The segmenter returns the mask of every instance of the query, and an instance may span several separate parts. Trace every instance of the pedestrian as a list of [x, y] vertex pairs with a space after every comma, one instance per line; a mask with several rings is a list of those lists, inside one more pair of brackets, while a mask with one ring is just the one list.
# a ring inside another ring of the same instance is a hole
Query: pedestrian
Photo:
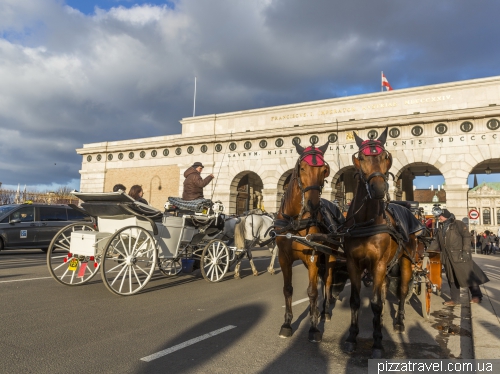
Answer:
[[485, 254], [486, 255], [488, 254], [489, 240], [489, 232], [487, 229], [486, 231], [481, 233], [480, 235], [480, 239], [479, 239], [481, 246], [480, 245], [481, 250], [481, 254]]
[[491, 254], [495, 255], [498, 249], [497, 244], [496, 246], [497, 240], [497, 239], [496, 235], [492, 232], [490, 232], [489, 240], [490, 242], [490, 247], [489, 254]]
[[138, 185], [133, 185], [130, 190], [129, 192], [129, 196], [130, 196], [135, 199], [135, 200], [144, 204], [148, 204], [147, 199], [146, 201], [143, 197], [143, 191], [142, 186]]
[[211, 182], [214, 177], [213, 173], [203, 179], [201, 176], [201, 172], [205, 166], [200, 162], [196, 162], [183, 173], [185, 178], [183, 186], [183, 192], [182, 199], [185, 200], [190, 201], [204, 198], [203, 192], [203, 188]]
[[468, 287], [471, 293], [471, 298], [470, 303], [480, 303], [482, 299], [482, 293], [479, 285], [483, 284], [490, 281], [484, 273], [472, 259], [472, 252], [470, 246], [470, 235], [466, 225], [461, 221], [456, 219], [454, 215], [446, 209], [444, 209], [438, 219], [440, 223], [437, 233], [429, 251], [436, 250], [441, 250], [441, 261], [444, 267], [450, 288], [450, 296], [451, 300], [444, 302], [444, 305], [453, 307], [460, 304], [460, 287]]

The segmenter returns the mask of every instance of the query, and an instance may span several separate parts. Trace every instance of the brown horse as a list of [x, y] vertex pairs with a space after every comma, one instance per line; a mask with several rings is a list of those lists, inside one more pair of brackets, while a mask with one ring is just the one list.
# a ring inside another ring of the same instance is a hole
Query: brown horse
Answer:
[[395, 228], [395, 220], [387, 210], [389, 199], [384, 200], [388, 195], [388, 177], [392, 162], [392, 156], [384, 147], [387, 136], [387, 127], [379, 138], [364, 141], [354, 133], [357, 144], [360, 150], [351, 157], [359, 177], [356, 193], [347, 213], [346, 224], [347, 233], [345, 237], [344, 249], [347, 260], [347, 267], [351, 284], [351, 296], [350, 300], [351, 314], [351, 323], [348, 337], [345, 344], [345, 351], [350, 353], [356, 350], [356, 338], [359, 332], [358, 321], [358, 314], [360, 306], [360, 293], [361, 275], [365, 269], [373, 275], [373, 288], [370, 302], [372, 311], [374, 315], [373, 322], [374, 328], [372, 354], [372, 358], [381, 358], [383, 354], [382, 337], [382, 316], [386, 293], [386, 281], [387, 275], [394, 275], [400, 279], [399, 288], [399, 305], [395, 325], [396, 332], [404, 332], [404, 308], [412, 272], [411, 259], [415, 254], [417, 242], [415, 234], [409, 235], [409, 242], [404, 242]]
[[[317, 328], [320, 318], [320, 314], [317, 305], [318, 291], [317, 287], [318, 275], [322, 277], [324, 286], [324, 295], [323, 312], [326, 320], [331, 320], [330, 305], [333, 299], [334, 281], [334, 272], [336, 264], [335, 256], [326, 254], [307, 244], [306, 235], [328, 232], [321, 211], [320, 198], [325, 179], [330, 174], [330, 166], [323, 160], [323, 155], [327, 148], [328, 142], [320, 148], [312, 146], [305, 149], [299, 145], [295, 144], [299, 156], [289, 184], [282, 200], [275, 224], [277, 234], [276, 243], [279, 248], [279, 257], [284, 283], [283, 291], [285, 298], [286, 309], [283, 324], [280, 331], [279, 336], [283, 338], [291, 337], [292, 333], [291, 323], [293, 318], [292, 309], [292, 297], [293, 293], [292, 280], [292, 265], [295, 260], [301, 260], [308, 270], [309, 285], [307, 289], [310, 303], [310, 317], [311, 325], [308, 338], [312, 342], [321, 342], [322, 334]], [[341, 286], [340, 292], [344, 285], [347, 278], [347, 272], [345, 278], [337, 282], [336, 287]]]

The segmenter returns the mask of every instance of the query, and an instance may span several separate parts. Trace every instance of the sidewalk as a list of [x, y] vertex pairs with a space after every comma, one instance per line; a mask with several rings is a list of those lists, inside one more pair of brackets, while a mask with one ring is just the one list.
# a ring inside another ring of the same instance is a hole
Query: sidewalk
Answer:
[[473, 255], [474, 260], [487, 275], [490, 281], [480, 287], [483, 293], [483, 298], [481, 304], [471, 304], [471, 315], [474, 356], [477, 359], [500, 359], [500, 255]]

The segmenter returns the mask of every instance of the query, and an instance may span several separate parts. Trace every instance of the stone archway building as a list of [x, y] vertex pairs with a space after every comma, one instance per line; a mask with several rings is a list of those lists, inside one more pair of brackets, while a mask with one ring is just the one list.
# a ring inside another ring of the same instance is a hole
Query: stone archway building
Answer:
[[[400, 190], [409, 185], [407, 167], [411, 164], [412, 173], [422, 176], [424, 171], [444, 176], [448, 208], [459, 217], [467, 216], [467, 177], [479, 165], [500, 158], [500, 76], [458, 82], [257, 109], [182, 119], [182, 134], [132, 140], [86, 144], [76, 151], [83, 157], [81, 173], [81, 190], [88, 192], [111, 191], [114, 184], [123, 182], [128, 188], [133, 184], [141, 184], [152, 205], [162, 207], [168, 196], [180, 196], [182, 192], [183, 173], [194, 161], [201, 161], [205, 166], [203, 174], [213, 173], [217, 178], [205, 189], [205, 196], [222, 201], [231, 213], [235, 213], [234, 181], [253, 171], [261, 180], [263, 202], [267, 211], [276, 211], [284, 183], [294, 166], [297, 156], [292, 141], [298, 138], [302, 145], [331, 143], [325, 157], [332, 169], [330, 180], [323, 193], [324, 197], [335, 199], [340, 174], [352, 167], [351, 155], [356, 151], [353, 130], [363, 138], [380, 133], [389, 126], [389, 132], [386, 147], [392, 153], [394, 161], [391, 171], [396, 177], [403, 177], [403, 183], [397, 185], [391, 181], [390, 191], [394, 200], [406, 194]], [[496, 172], [500, 171], [500, 165], [489, 164]]]

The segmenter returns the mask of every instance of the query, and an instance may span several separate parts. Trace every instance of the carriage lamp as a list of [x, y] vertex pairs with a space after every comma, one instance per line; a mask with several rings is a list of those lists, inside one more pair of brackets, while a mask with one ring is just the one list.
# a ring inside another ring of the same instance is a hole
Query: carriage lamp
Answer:
[[485, 172], [487, 175], [491, 174], [492, 171], [489, 167], [489, 166], [485, 169]]
[[430, 173], [427, 168], [424, 172], [424, 176], [427, 177], [431, 176], [430, 175]]

